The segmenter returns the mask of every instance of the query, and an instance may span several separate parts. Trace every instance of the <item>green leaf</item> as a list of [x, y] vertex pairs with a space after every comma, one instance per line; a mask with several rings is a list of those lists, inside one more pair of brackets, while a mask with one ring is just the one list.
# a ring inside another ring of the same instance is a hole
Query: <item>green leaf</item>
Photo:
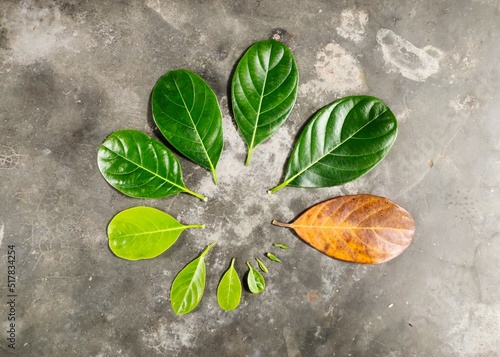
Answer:
[[273, 40], [265, 40], [253, 44], [246, 52], [239, 62], [233, 75], [231, 91], [233, 113], [240, 131], [248, 147], [246, 165], [249, 165], [253, 149], [257, 145], [268, 138], [285, 122], [293, 108], [296, 100], [299, 76], [296, 63], [293, 55], [289, 48], [280, 42]]
[[220, 307], [224, 310], [228, 311], [233, 310], [239, 305], [241, 297], [242, 291], [242, 286], [236, 270], [234, 267], [235, 258], [232, 258], [230, 267], [223, 276], [218, 286], [217, 293], [217, 299]]
[[132, 260], [148, 259], [153, 258], [163, 253], [173, 245], [184, 230], [190, 228], [204, 228], [204, 225], [183, 225], [169, 215], [155, 208], [139, 206], [124, 210], [114, 216], [108, 226], [107, 232], [109, 240], [109, 247], [115, 255], [123, 259]]
[[259, 267], [263, 272], [268, 273], [269, 271], [265, 264], [258, 258], [255, 258], [258, 263]]
[[159, 78], [152, 92], [151, 102], [152, 106], [152, 114], [158, 128], [169, 143], [182, 154], [191, 160], [208, 169], [212, 172], [215, 183], [218, 183], [216, 172], [216, 166], [220, 157], [223, 147], [222, 114], [215, 94], [203, 79], [196, 74], [187, 70], [180, 69], [168, 72]]
[[282, 263], [282, 261], [272, 253], [268, 252], [267, 251], [266, 255], [270, 260], [278, 263]]
[[394, 143], [397, 133], [397, 120], [389, 108], [383, 102], [376, 98], [367, 96], [352, 96], [340, 99], [322, 108], [309, 122], [303, 130], [295, 146], [289, 159], [284, 182], [269, 191], [273, 193], [286, 186], [307, 187], [327, 187], [340, 185], [360, 177], [371, 169], [384, 158]]
[[273, 243], [273, 246], [276, 247], [286, 250], [290, 248], [284, 244], [280, 243]]
[[112, 186], [127, 196], [139, 198], [158, 198], [170, 196], [182, 192], [188, 193], [205, 201], [205, 197], [188, 189], [182, 179], [182, 172], [180, 164], [176, 157], [167, 147], [143, 133], [135, 130], [119, 130], [110, 135], [103, 143], [98, 150], [98, 166], [105, 180]]
[[249, 268], [249, 271], [247, 275], [247, 284], [249, 289], [253, 294], [257, 294], [260, 293], [265, 290], [265, 280], [261, 273], [257, 270], [251, 266], [251, 265], [248, 261], [247, 264]]
[[198, 258], [195, 259], [185, 266], [177, 275], [172, 284], [170, 294], [171, 306], [176, 314], [186, 314], [192, 311], [200, 302], [204, 292], [206, 277], [206, 268], [204, 258], [207, 253], [216, 243], [216, 241], [207, 247]]

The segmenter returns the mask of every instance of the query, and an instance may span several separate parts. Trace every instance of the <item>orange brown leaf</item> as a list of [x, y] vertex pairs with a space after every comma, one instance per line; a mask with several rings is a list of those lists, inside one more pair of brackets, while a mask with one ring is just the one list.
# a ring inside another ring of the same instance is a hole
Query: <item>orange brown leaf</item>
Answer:
[[375, 264], [382, 263], [394, 258], [403, 252], [409, 245], [413, 238], [415, 229], [414, 220], [406, 210], [386, 198], [362, 194], [334, 198], [318, 204], [308, 209], [292, 223], [288, 224], [272, 221], [275, 225], [294, 229], [301, 239], [313, 247], [331, 257], [346, 261], [367, 264]]

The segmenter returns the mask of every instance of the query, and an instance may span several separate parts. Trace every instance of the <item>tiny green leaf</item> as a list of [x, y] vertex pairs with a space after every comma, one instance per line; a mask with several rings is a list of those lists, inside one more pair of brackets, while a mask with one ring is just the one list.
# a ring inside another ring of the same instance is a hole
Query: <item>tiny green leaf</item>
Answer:
[[257, 294], [260, 293], [265, 290], [265, 280], [261, 273], [257, 270], [251, 266], [251, 265], [248, 261], [247, 264], [249, 268], [249, 271], [247, 277], [247, 284], [249, 289], [253, 294]]
[[235, 258], [231, 259], [231, 264], [229, 268], [224, 274], [218, 286], [217, 293], [217, 298], [219, 305], [223, 310], [228, 311], [233, 310], [239, 305], [241, 297], [242, 291], [242, 286], [236, 270], [234, 267]]
[[204, 258], [208, 252], [217, 242], [213, 242], [202, 252], [200, 256], [189, 263], [179, 272], [172, 283], [170, 295], [171, 305], [176, 314], [186, 314], [190, 312], [199, 304], [204, 292], [206, 277], [206, 268]]
[[280, 243], [273, 243], [273, 246], [276, 247], [286, 250], [287, 249], [289, 249], [289, 247], [284, 244]]
[[148, 259], [153, 258], [161, 254], [171, 247], [177, 240], [182, 231], [188, 228], [204, 228], [204, 225], [183, 225], [169, 215], [155, 208], [138, 206], [122, 211], [113, 217], [108, 226], [107, 232], [109, 240], [109, 247], [115, 255], [123, 259], [132, 260]]
[[275, 262], [282, 263], [282, 261], [272, 253], [271, 252], [267, 252], [266, 255], [270, 260]]
[[239, 62], [236, 68], [232, 79], [231, 92], [232, 107], [236, 123], [248, 147], [246, 165], [249, 165], [253, 148], [261, 142], [267, 139], [283, 125], [292, 110], [296, 100], [299, 76], [297, 67], [293, 54], [287, 46], [280, 42], [273, 40], [263, 40], [254, 44], [248, 49]]
[[255, 258], [257, 261], [260, 268], [263, 272], [268, 273], [269, 271], [267, 267], [265, 265], [259, 258]]
[[205, 197], [190, 190], [184, 185], [180, 163], [170, 149], [142, 132], [134, 130], [120, 130], [113, 133], [103, 142], [98, 151], [98, 165], [101, 172], [106, 181], [117, 190], [128, 196], [138, 198], [160, 198], [170, 196], [182, 192], [188, 193], [205, 201]]
[[397, 136], [397, 120], [387, 105], [377, 98], [366, 96], [351, 96], [336, 100], [318, 111], [303, 129], [288, 160], [285, 177], [283, 182], [268, 192], [273, 193], [286, 186], [305, 187], [329, 187], [344, 184], [360, 177], [372, 169], [387, 155]]
[[180, 69], [179, 70], [169, 71], [159, 78], [152, 92], [151, 101], [153, 118], [162, 134], [170, 144], [186, 157], [211, 171], [215, 182], [217, 184], [216, 166], [220, 157], [223, 147], [222, 116], [215, 93], [201, 77], [191, 71]]

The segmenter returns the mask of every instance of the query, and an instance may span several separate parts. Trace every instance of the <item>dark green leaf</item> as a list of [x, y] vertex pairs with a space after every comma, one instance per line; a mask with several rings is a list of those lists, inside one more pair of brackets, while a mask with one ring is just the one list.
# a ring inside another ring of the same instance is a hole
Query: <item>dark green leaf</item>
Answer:
[[265, 264], [258, 258], [255, 258], [257, 261], [260, 268], [263, 272], [268, 273], [269, 271]]
[[200, 302], [204, 292], [206, 277], [206, 269], [204, 257], [216, 242], [214, 242], [207, 247], [198, 258], [192, 261], [181, 270], [177, 275], [172, 284], [170, 295], [171, 304], [173, 309], [176, 314], [186, 314], [192, 311], [198, 304]]
[[257, 294], [262, 292], [265, 288], [265, 280], [261, 273], [257, 270], [251, 266], [251, 265], [248, 261], [247, 264], [249, 268], [249, 271], [247, 275], [247, 284], [249, 289], [253, 294]]
[[129, 260], [136, 260], [153, 258], [161, 254], [171, 247], [177, 240], [179, 236], [185, 229], [192, 228], [203, 228], [203, 225], [183, 225], [169, 215], [155, 208], [139, 206], [127, 209], [117, 214], [111, 221], [108, 226], [108, 235], [110, 248], [116, 256]]
[[232, 258], [230, 267], [223, 276], [218, 286], [217, 293], [217, 299], [220, 307], [224, 310], [228, 311], [233, 310], [239, 305], [241, 297], [242, 291], [242, 285], [235, 268], [234, 267], [235, 258]]
[[282, 261], [272, 253], [268, 252], [267, 251], [266, 255], [270, 260], [275, 262], [282, 263]]
[[205, 197], [188, 189], [183, 183], [181, 167], [176, 157], [167, 147], [143, 133], [135, 130], [121, 130], [113, 133], [103, 142], [98, 151], [98, 166], [103, 176], [109, 184], [127, 196], [139, 198], [159, 198], [174, 195], [180, 192], [186, 192], [206, 201]]
[[168, 72], [159, 78], [152, 92], [151, 100], [153, 117], [159, 129], [168, 142], [182, 154], [191, 160], [210, 170], [213, 175], [215, 183], [217, 183], [216, 166], [220, 157], [223, 147], [222, 117], [216, 96], [212, 90], [201, 77], [187, 70], [181, 69]]
[[397, 132], [397, 120], [391, 111], [383, 102], [376, 98], [367, 96], [353, 96], [340, 99], [324, 107], [311, 119], [302, 132], [295, 146], [289, 159], [284, 182], [269, 191], [273, 193], [286, 186], [309, 187], [327, 187], [339, 185], [353, 180], [365, 174], [384, 158], [390, 149], [396, 138]]
[[251, 46], [240, 60], [233, 75], [231, 93], [233, 110], [235, 119], [244, 139], [248, 146], [248, 153], [246, 164], [249, 164], [253, 149], [256, 145], [270, 137], [287, 119], [295, 103], [299, 79], [297, 67], [292, 52], [283, 43], [273, 40], [266, 40], [255, 43]]
[[289, 249], [289, 247], [284, 244], [280, 243], [273, 243], [273, 246], [283, 249]]

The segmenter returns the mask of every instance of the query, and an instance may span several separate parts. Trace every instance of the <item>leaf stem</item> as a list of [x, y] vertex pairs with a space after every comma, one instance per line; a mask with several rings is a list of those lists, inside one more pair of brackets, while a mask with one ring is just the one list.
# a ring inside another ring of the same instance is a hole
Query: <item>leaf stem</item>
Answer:
[[267, 191], [270, 194], [276, 193], [279, 190], [284, 187], [288, 185], [289, 181], [287, 180], [271, 189]]
[[207, 246], [203, 252], [202, 251], [201, 257], [204, 257], [209, 251], [217, 242], [218, 241], [214, 241], [214, 242]]
[[183, 191], [196, 197], [205, 202], [207, 202], [208, 198], [204, 196], [193, 191], [192, 191], [186, 187], [185, 188], [184, 186]]
[[247, 157], [246, 159], [245, 166], [249, 166], [251, 157], [252, 155], [252, 149], [253, 149], [250, 145], [249, 147]]
[[191, 225], [187, 225], [186, 228], [191, 228], [204, 229], [205, 227], [205, 225], [203, 224], [195, 224]]
[[216, 173], [216, 169], [214, 168], [211, 169], [214, 181], [214, 182], [217, 186], [219, 183], [219, 181]]
[[290, 224], [284, 223], [274, 220], [273, 219], [272, 224], [276, 226], [288, 228], [292, 228], [292, 225]]
[[237, 259], [233, 257], [231, 261], [230, 267], [233, 267], [234, 269], [235, 259]]

